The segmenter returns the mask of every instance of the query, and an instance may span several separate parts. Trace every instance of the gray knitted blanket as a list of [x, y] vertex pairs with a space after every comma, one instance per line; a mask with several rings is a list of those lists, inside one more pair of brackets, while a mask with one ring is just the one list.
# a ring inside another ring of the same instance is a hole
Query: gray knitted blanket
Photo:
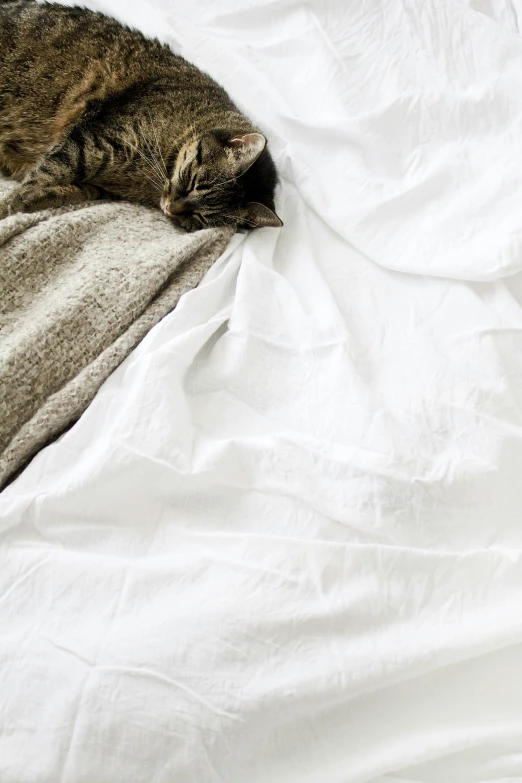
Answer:
[[[210, 229], [191, 234], [179, 234], [161, 213], [125, 203], [98, 202], [87, 205], [13, 216], [0, 222], [0, 489], [39, 449], [56, 437], [85, 410], [104, 381], [155, 324], [174, 308], [181, 294], [195, 286], [228, 244], [231, 234], [227, 229]], [[0, 196], [12, 185], [0, 179]]]

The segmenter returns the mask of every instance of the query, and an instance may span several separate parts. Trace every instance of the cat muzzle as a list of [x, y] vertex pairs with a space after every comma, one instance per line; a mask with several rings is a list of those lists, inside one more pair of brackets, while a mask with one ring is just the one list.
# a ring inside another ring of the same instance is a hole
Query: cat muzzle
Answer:
[[165, 213], [172, 216], [176, 215], [183, 214], [189, 211], [188, 205], [184, 199], [178, 199], [173, 201], [168, 202], [165, 206]]

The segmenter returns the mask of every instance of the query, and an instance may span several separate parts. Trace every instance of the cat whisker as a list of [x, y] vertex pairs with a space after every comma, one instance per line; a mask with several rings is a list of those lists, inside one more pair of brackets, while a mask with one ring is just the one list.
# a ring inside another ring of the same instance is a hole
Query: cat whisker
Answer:
[[[138, 153], [141, 157], [149, 166], [153, 170], [155, 174], [159, 174], [160, 172], [155, 168], [152, 160], [137, 146], [131, 142], [127, 138], [126, 142], [132, 149]], [[163, 179], [163, 174], [161, 173], [161, 179]]]
[[159, 192], [163, 192], [163, 183], [162, 183], [156, 178], [150, 174], [146, 172], [142, 172], [145, 177], [151, 182], [155, 185]]
[[149, 181], [155, 185], [159, 192], [163, 192], [163, 185], [160, 181], [150, 174], [144, 171], [141, 171], [142, 175], [146, 177]]
[[230, 183], [238, 180], [246, 172], [244, 171], [238, 175], [233, 177], [226, 180], [215, 179], [215, 180], [209, 183], [209, 187], [215, 188], [219, 189]]
[[154, 153], [150, 140], [142, 134], [143, 141], [145, 142], [146, 148], [150, 157], [150, 161], [154, 169], [161, 179], [168, 179], [162, 170], [158, 160]]
[[126, 139], [125, 143], [129, 145], [134, 151], [138, 153], [147, 164], [152, 168], [152, 164], [151, 162], [143, 152], [135, 145], [127, 139]]
[[217, 179], [209, 183], [210, 188], [219, 190], [224, 188], [224, 186], [228, 184], [237, 180], [241, 175], [237, 177], [233, 177], [227, 180], [223, 180]]
[[141, 171], [142, 175], [153, 184], [158, 191], [158, 192], [163, 193], [164, 187], [163, 189], [163, 184], [156, 178], [150, 174], [145, 171]]
[[163, 181], [169, 180], [168, 179], [162, 170], [156, 157], [151, 146], [150, 140], [143, 134], [141, 134], [148, 156], [149, 163], [156, 173], [159, 178]]
[[168, 180], [168, 173], [159, 142], [157, 131], [152, 119], [152, 115], [149, 109], [148, 112], [150, 121], [156, 142], [156, 147], [159, 154], [165, 175]]
[[132, 144], [129, 140], [126, 140], [126, 143], [133, 149], [137, 152], [144, 161], [151, 169], [153, 173], [154, 177], [148, 176], [147, 178], [154, 182], [161, 191], [164, 186], [165, 182], [162, 174], [160, 178], [159, 174], [145, 154], [136, 146]]
[[[150, 174], [145, 171], [141, 172], [144, 177], [150, 182], [154, 185], [155, 189], [159, 192], [163, 192], [163, 183], [158, 179], [154, 169], [152, 169], [152, 174]], [[146, 163], [150, 166], [150, 163], [147, 159], [141, 152], [141, 151], [130, 142], [126, 139], [126, 143], [130, 146], [143, 158]]]
[[163, 193], [163, 186], [161, 186], [158, 182], [145, 172], [142, 172], [142, 174], [154, 187], [159, 193]]
[[145, 144], [156, 171], [163, 180], [163, 176], [168, 182], [169, 178], [168, 173], [161, 152], [158, 139], [150, 111], [148, 111], [149, 118], [152, 130], [153, 130], [156, 141], [156, 147], [161, 157], [161, 163], [154, 151], [151, 140], [142, 133], [141, 135]]
[[224, 217], [232, 219], [237, 222], [239, 223], [240, 222], [248, 225], [253, 228], [257, 228], [257, 224], [247, 218], [243, 217], [242, 219], [240, 215], [237, 215], [239, 214], [234, 215], [223, 213], [222, 213]]
[[220, 184], [224, 186], [225, 185], [235, 181], [241, 177], [246, 172], [241, 172], [241, 174], [240, 174], [222, 182]]

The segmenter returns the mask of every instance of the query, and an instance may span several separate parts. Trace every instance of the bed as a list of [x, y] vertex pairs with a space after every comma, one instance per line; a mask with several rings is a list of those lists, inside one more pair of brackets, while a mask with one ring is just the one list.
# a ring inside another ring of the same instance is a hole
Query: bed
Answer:
[[282, 178], [276, 200], [285, 228], [236, 235], [197, 288], [188, 292], [109, 378], [76, 426], [41, 453], [0, 496], [0, 782], [7, 783], [503, 783], [522, 780], [522, 79], [522, 3], [508, 0], [219, 0], [104, 0], [86, 3], [160, 38], [215, 77], [267, 134]]

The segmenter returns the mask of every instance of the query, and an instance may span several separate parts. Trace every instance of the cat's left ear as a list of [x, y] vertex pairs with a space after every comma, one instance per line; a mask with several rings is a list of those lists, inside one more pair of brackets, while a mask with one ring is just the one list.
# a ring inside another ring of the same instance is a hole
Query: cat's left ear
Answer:
[[279, 217], [269, 207], [257, 202], [249, 202], [247, 205], [247, 213], [245, 217], [245, 222], [249, 228], [262, 227], [281, 227], [283, 224]]
[[233, 137], [227, 142], [226, 149], [226, 154], [229, 166], [234, 176], [239, 176], [245, 173], [259, 157], [263, 151], [266, 145], [266, 138], [260, 133], [254, 132]]

